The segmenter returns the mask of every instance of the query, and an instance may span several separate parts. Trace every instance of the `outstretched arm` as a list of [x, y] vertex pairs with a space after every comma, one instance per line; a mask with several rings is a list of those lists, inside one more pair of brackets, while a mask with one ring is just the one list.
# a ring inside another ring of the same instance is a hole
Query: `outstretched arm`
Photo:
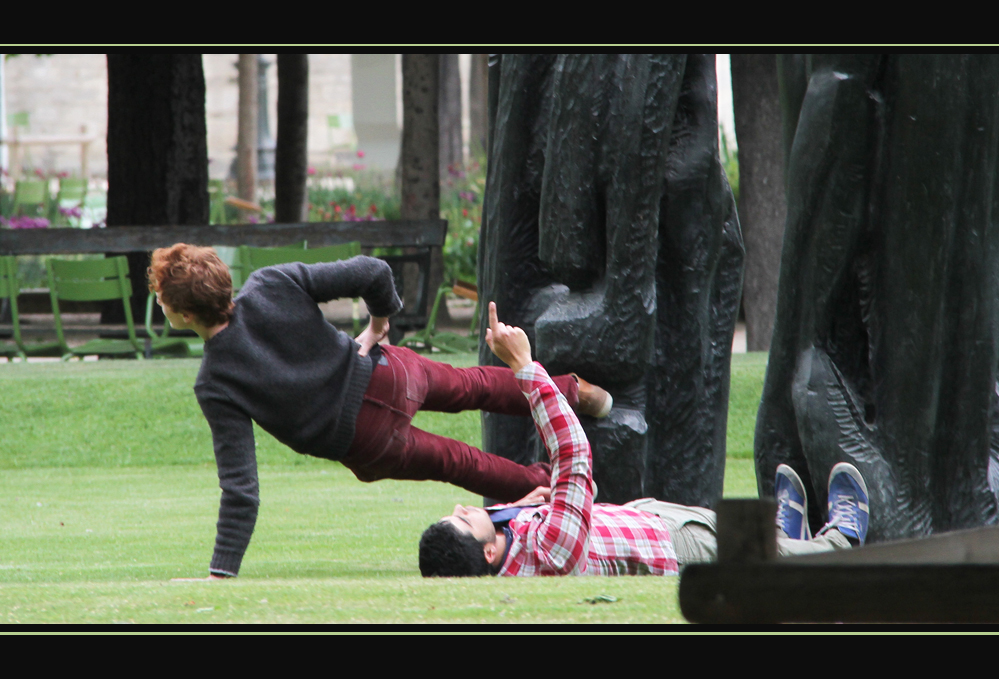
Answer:
[[[593, 499], [590, 447], [577, 417], [542, 366], [532, 361], [528, 338], [522, 329], [506, 325], [498, 321], [495, 304], [490, 302], [489, 310], [490, 326], [486, 336], [487, 343], [496, 355], [514, 370], [521, 389], [528, 398], [537, 429], [552, 461], [552, 480], [550, 490], [551, 509], [537, 529], [537, 539], [530, 541], [539, 566], [538, 574], [568, 574], [584, 572], [588, 548]], [[535, 493], [542, 494], [542, 489], [536, 489]]]

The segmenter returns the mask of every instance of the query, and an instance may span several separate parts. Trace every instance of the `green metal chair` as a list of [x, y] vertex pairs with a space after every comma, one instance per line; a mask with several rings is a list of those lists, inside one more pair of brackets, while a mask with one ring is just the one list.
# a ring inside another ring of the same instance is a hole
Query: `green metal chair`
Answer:
[[245, 246], [240, 247], [241, 257], [247, 269], [247, 276], [258, 269], [268, 266], [293, 262], [300, 262], [309, 264], [338, 261], [351, 258], [362, 253], [360, 243], [356, 242], [313, 248], [282, 247], [274, 248], [268, 248]]
[[[250, 251], [280, 251], [289, 250], [294, 254], [305, 250], [307, 246], [307, 240], [287, 246], [271, 248], [261, 248], [246, 246], [239, 246], [236, 250], [236, 254], [233, 262], [229, 264], [233, 293], [238, 292], [254, 269], [249, 262]], [[283, 259], [277, 263], [288, 261], [296, 261], [293, 259]], [[268, 265], [264, 264], [255, 268]]]
[[[255, 270], [268, 266], [293, 262], [301, 262], [307, 264], [330, 262], [348, 259], [361, 254], [361, 247], [360, 242], [355, 241], [342, 244], [305, 249], [289, 248], [267, 248], [244, 246], [240, 247], [240, 258], [244, 264], [247, 278]], [[352, 317], [355, 336], [361, 332], [360, 311], [359, 300], [355, 298], [353, 302]]]
[[49, 197], [48, 181], [40, 179], [23, 179], [16, 182], [12, 214], [14, 216], [26, 215], [32, 217], [47, 216]]
[[[438, 290], [427, 324], [424, 328], [413, 335], [400, 341], [398, 346], [403, 346], [418, 350], [430, 351], [435, 348], [444, 353], [459, 353], [475, 351], [478, 347], [478, 338], [473, 335], [467, 337], [456, 333], [436, 330], [436, 321], [439, 310], [441, 304], [446, 304], [445, 294], [451, 291], [461, 295], [460, 288], [469, 288], [469, 285], [452, 284], [442, 284]], [[477, 326], [478, 316], [477, 307], [472, 322], [473, 329]]]
[[[47, 261], [48, 282], [57, 338], [62, 350], [63, 360], [68, 360], [74, 356], [94, 355], [103, 356], [134, 356], [139, 359], [143, 358], [144, 344], [137, 338], [129, 302], [132, 292], [132, 286], [128, 274], [127, 258], [120, 256], [101, 260], [69, 261], [52, 258]], [[69, 347], [65, 339], [59, 305], [59, 301], [95, 301], [120, 300], [123, 304], [129, 339], [96, 339], [76, 347]]]
[[171, 327], [169, 320], [164, 318], [162, 333], [156, 333], [152, 324], [153, 313], [156, 296], [155, 292], [150, 292], [147, 298], [147, 302], [145, 318], [145, 327], [149, 337], [146, 356], [159, 355], [172, 355], [180, 357], [202, 357], [204, 353], [204, 341], [199, 337], [168, 337]]
[[53, 357], [62, 356], [62, 349], [60, 344], [56, 342], [26, 344], [22, 339], [17, 298], [20, 291], [20, 286], [17, 274], [17, 261], [15, 256], [1, 256], [0, 261], [0, 299], [8, 300], [11, 315], [13, 342], [0, 342], [0, 356], [5, 356], [12, 360], [16, 356], [24, 360], [28, 357], [46, 356]]
[[59, 210], [76, 208], [83, 209], [88, 189], [88, 182], [87, 178], [67, 177], [62, 177], [59, 183], [59, 191], [50, 208], [50, 219], [53, 225], [74, 226], [80, 226], [82, 218], [75, 218], [76, 223], [68, 216], [62, 214]]
[[215, 179], [208, 182], [208, 187], [210, 202], [210, 224], [226, 224], [225, 195], [225, 180]]

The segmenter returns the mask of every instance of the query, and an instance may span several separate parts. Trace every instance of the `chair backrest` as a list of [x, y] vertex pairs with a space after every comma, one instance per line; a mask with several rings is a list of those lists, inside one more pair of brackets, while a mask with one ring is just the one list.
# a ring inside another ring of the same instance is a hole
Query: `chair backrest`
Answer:
[[16, 274], [12, 274], [10, 270], [10, 261], [15, 259], [11, 256], [0, 256], [0, 299], [15, 297], [16, 300], [17, 288]]
[[28, 207], [32, 208], [36, 214], [44, 214], [48, 198], [48, 181], [39, 179], [25, 179], [16, 181], [13, 211], [14, 215], [23, 214], [23, 208]]
[[51, 301], [58, 339], [65, 346], [58, 301], [91, 301], [122, 300], [130, 339], [141, 352], [142, 348], [136, 338], [133, 319], [129, 300], [132, 294], [132, 287], [129, 277], [127, 258], [122, 256], [95, 260], [73, 261], [51, 258], [46, 262]]
[[210, 203], [210, 224], [226, 224], [225, 197], [225, 184], [224, 180], [216, 179], [210, 179], [208, 183], [208, 188]]
[[[232, 279], [234, 293], [241, 289], [246, 280], [255, 269], [250, 266], [250, 251], [280, 251], [289, 250], [293, 252], [303, 252], [307, 246], [307, 240], [303, 241], [286, 246], [270, 248], [260, 248], [248, 246], [239, 246], [236, 258], [234, 263], [230, 265], [230, 272]], [[281, 260], [284, 261], [295, 261], [293, 260]]]
[[60, 205], [64, 202], [71, 202], [76, 205], [81, 205], [86, 197], [88, 186], [88, 182], [86, 178], [66, 177], [62, 177], [59, 183], [59, 192], [57, 198]]
[[310, 264], [343, 260], [361, 254], [361, 247], [357, 241], [341, 244], [301, 250], [290, 248], [258, 248], [247, 246], [241, 246], [242, 258], [247, 268], [247, 275], [263, 267], [292, 262], [299, 262]]
[[18, 345], [22, 347], [17, 299], [20, 289], [17, 271], [17, 261], [15, 256], [0, 256], [0, 299], [8, 299], [10, 308], [13, 331], [13, 338]]

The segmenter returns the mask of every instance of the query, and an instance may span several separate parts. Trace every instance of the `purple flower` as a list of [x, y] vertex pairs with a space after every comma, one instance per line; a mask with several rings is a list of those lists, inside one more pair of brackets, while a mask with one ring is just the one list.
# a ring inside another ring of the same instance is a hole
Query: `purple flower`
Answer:
[[49, 227], [49, 221], [44, 218], [39, 218], [23, 216], [7, 219], [0, 217], [0, 225], [6, 226], [12, 229], [22, 229], [45, 228]]
[[460, 198], [464, 199], [471, 203], [475, 203], [477, 199], [477, 195], [472, 192], [464, 191], [459, 193]]
[[67, 208], [59, 207], [59, 213], [64, 216], [78, 218], [82, 217], [82, 212], [81, 208], [77, 206], [78, 207]]

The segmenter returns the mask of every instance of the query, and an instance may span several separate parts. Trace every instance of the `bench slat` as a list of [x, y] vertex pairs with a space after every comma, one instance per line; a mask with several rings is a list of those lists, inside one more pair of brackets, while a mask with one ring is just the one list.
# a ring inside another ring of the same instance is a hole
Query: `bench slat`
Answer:
[[180, 242], [202, 245], [245, 245], [269, 247], [282, 246], [295, 241], [307, 240], [310, 247], [314, 247], [358, 241], [365, 247], [441, 247], [444, 243], [447, 225], [446, 219], [434, 220], [413, 220], [280, 224], [250, 224], [234, 225], [114, 227], [87, 229], [60, 228], [56, 229], [0, 229], [0, 253], [18, 255], [26, 254], [115, 253], [150, 250]]

